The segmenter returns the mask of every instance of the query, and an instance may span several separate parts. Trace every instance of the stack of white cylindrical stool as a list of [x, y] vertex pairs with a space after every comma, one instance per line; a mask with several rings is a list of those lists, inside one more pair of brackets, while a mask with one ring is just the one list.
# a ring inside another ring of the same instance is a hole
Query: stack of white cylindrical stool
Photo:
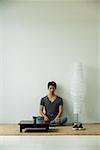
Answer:
[[83, 68], [82, 63], [78, 62], [77, 61], [74, 65], [73, 73], [71, 83], [71, 89], [70, 91], [71, 97], [73, 104], [73, 113], [76, 118], [75, 122], [76, 122], [77, 125], [79, 123], [78, 118], [79, 113], [80, 115], [82, 105], [84, 101], [85, 91], [85, 86], [83, 74]]

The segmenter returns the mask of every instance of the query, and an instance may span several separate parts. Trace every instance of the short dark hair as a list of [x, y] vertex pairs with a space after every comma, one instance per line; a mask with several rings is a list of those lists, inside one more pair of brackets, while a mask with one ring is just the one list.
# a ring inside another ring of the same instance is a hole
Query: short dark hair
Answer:
[[55, 82], [54, 81], [50, 81], [49, 83], [48, 81], [48, 89], [50, 85], [55, 87], [55, 90], [57, 86]]

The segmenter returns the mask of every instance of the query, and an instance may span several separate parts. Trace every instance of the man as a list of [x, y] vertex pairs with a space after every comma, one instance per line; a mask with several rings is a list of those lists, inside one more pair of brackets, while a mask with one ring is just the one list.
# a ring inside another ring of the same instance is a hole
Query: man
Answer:
[[55, 93], [57, 85], [56, 84], [54, 81], [52, 81], [48, 83], [48, 95], [42, 98], [40, 103], [40, 107], [39, 111], [42, 117], [45, 121], [49, 122], [51, 126], [62, 125], [67, 121], [67, 117], [63, 117], [62, 115], [63, 111], [63, 102], [62, 98], [57, 96]]

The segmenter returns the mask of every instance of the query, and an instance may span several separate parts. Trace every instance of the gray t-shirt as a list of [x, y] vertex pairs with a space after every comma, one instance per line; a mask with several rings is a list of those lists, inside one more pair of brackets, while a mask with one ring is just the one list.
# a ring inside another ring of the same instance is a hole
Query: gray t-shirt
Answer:
[[55, 100], [52, 102], [48, 99], [48, 96], [46, 96], [42, 98], [40, 102], [40, 105], [43, 105], [45, 108], [46, 114], [50, 119], [54, 119], [57, 115], [59, 110], [59, 105], [63, 105], [63, 101], [62, 98], [57, 96]]

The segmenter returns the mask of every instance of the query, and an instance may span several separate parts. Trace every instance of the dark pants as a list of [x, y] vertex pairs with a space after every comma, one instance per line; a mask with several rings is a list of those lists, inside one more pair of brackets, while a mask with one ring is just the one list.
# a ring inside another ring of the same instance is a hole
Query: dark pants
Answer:
[[[56, 124], [54, 120], [54, 118], [52, 119], [51, 117], [49, 122], [50, 124], [50, 126], [54, 126], [63, 125], [67, 122], [67, 117], [65, 117], [63, 116], [59, 118], [59, 124]], [[37, 120], [43, 120], [45, 118], [41, 116], [39, 116], [38, 115]]]

